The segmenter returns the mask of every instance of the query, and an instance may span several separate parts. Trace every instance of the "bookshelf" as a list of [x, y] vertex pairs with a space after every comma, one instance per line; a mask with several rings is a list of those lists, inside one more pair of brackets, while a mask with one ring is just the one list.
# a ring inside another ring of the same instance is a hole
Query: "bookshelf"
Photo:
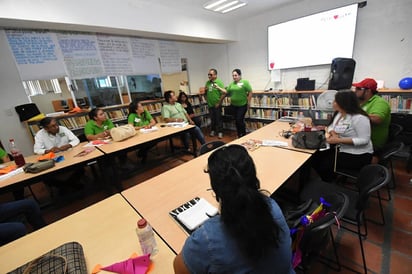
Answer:
[[202, 121], [201, 125], [202, 127], [206, 127], [210, 124], [210, 120], [209, 116], [208, 107], [204, 94], [193, 94], [189, 95], [186, 96], [188, 96], [188, 100], [191, 104], [196, 118], [197, 117]]
[[[74, 134], [78, 136], [83, 134], [84, 127], [89, 119], [88, 114], [90, 110], [83, 110], [80, 112], [74, 113], [70, 113], [58, 114], [55, 116], [53, 116], [61, 126], [64, 126], [71, 130]], [[114, 124], [127, 124], [128, 108], [128, 104], [123, 104], [121, 105], [116, 105], [102, 108], [106, 113], [108, 118], [112, 120]], [[146, 101], [141, 101], [142, 105], [151, 113], [153, 117], [157, 122], [161, 122], [161, 109], [163, 100], [148, 100]], [[36, 133], [40, 130], [39, 124], [40, 120], [35, 120], [33, 121], [25, 121], [28, 131], [34, 143], [34, 137]]]

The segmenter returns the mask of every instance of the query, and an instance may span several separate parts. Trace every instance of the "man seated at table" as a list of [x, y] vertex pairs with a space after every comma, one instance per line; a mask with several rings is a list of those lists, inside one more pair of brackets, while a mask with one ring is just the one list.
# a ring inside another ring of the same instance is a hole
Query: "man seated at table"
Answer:
[[35, 136], [34, 153], [39, 155], [46, 154], [50, 152], [59, 153], [57, 152], [65, 151], [73, 147], [77, 146], [80, 142], [79, 138], [73, 134], [73, 132], [63, 126], [59, 126], [55, 118], [47, 117], [40, 121], [40, 125], [42, 128]]
[[[195, 125], [194, 129], [191, 132], [191, 134], [194, 134], [201, 144], [205, 144], [205, 139], [201, 129], [197, 126], [195, 124], [181, 104], [177, 102], [177, 97], [173, 91], [169, 90], [164, 93], [165, 102], [162, 107], [161, 112], [163, 118], [165, 122], [169, 123], [170, 122], [187, 122], [192, 125]], [[185, 149], [189, 150], [189, 135], [185, 134], [182, 139], [185, 147]]]
[[[56, 153], [65, 151], [73, 147], [77, 146], [80, 142], [79, 138], [71, 131], [65, 127], [58, 124], [55, 118], [47, 117], [40, 121], [40, 125], [42, 128], [35, 136], [34, 153], [40, 155], [46, 154], [52, 152]], [[84, 186], [79, 182], [79, 178], [82, 178], [84, 174], [84, 168], [80, 167], [70, 172], [60, 172], [54, 175], [46, 176], [43, 181], [50, 186], [58, 187], [61, 193], [65, 193], [68, 188], [78, 189]], [[56, 178], [59, 177], [65, 177], [66, 179], [62, 182]]]
[[22, 221], [22, 217], [26, 217], [25, 218], [31, 226], [33, 230], [35, 230], [45, 226], [46, 224], [42, 217], [38, 204], [34, 200], [26, 199], [16, 201], [3, 203], [0, 204], [0, 246], [10, 242], [19, 238], [27, 234], [27, 229], [25, 225]]

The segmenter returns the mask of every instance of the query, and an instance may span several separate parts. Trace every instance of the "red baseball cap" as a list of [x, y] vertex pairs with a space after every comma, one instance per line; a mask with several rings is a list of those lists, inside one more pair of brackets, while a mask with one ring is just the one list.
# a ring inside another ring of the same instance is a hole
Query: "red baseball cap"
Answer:
[[356, 83], [354, 83], [351, 85], [358, 88], [362, 88], [371, 89], [372, 91], [376, 91], [377, 87], [377, 83], [374, 79], [370, 78], [366, 78], [360, 82]]

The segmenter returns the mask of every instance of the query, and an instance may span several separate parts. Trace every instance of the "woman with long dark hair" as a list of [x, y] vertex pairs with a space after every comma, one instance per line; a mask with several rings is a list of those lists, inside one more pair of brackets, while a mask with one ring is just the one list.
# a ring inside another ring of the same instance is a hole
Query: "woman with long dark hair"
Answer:
[[[331, 149], [321, 152], [317, 152], [312, 158], [313, 167], [324, 181], [332, 181], [335, 179], [334, 168], [335, 164], [337, 169], [342, 169], [359, 170], [364, 166], [371, 163], [373, 151], [371, 139], [371, 128], [369, 116], [361, 107], [355, 93], [351, 91], [339, 91], [335, 96], [333, 107], [335, 111], [332, 121], [328, 128], [329, 135], [326, 141], [331, 145]], [[335, 161], [335, 146], [339, 147]]]
[[142, 128], [150, 128], [156, 124], [156, 122], [149, 112], [148, 111], [144, 109], [143, 105], [138, 101], [137, 100], [133, 100], [129, 105], [128, 114], [128, 124], [132, 125], [137, 130], [138, 130]]
[[275, 201], [267, 196], [260, 188], [260, 183], [256, 175], [256, 169], [253, 161], [245, 148], [239, 145], [229, 145], [218, 149], [210, 155], [206, 172], [209, 174], [212, 188], [220, 205], [220, 214], [207, 220], [203, 225], [193, 232], [186, 241], [182, 250], [176, 257], [174, 263], [175, 273], [294, 273], [291, 264], [291, 241], [287, 225], [279, 207]]

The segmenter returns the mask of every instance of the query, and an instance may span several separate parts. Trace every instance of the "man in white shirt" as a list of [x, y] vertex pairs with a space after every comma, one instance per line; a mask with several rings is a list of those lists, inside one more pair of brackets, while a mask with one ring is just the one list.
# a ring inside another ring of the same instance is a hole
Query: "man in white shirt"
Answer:
[[40, 121], [40, 126], [43, 128], [35, 135], [34, 153], [42, 155], [51, 152], [58, 153], [56, 152], [64, 151], [78, 145], [80, 142], [79, 138], [73, 134], [70, 130], [63, 126], [59, 126], [55, 118], [46, 117]]
[[[35, 135], [34, 153], [41, 155], [51, 152], [58, 153], [69, 149], [78, 145], [80, 141], [78, 137], [74, 135], [72, 131], [63, 126], [59, 126], [55, 118], [47, 117], [40, 121], [40, 126], [43, 128]], [[72, 170], [54, 173], [51, 175], [47, 175], [43, 177], [43, 182], [50, 186], [53, 186], [58, 188], [61, 195], [71, 191], [69, 190], [75, 190], [83, 188], [83, 185], [79, 181], [84, 175], [84, 167], [77, 167]]]

